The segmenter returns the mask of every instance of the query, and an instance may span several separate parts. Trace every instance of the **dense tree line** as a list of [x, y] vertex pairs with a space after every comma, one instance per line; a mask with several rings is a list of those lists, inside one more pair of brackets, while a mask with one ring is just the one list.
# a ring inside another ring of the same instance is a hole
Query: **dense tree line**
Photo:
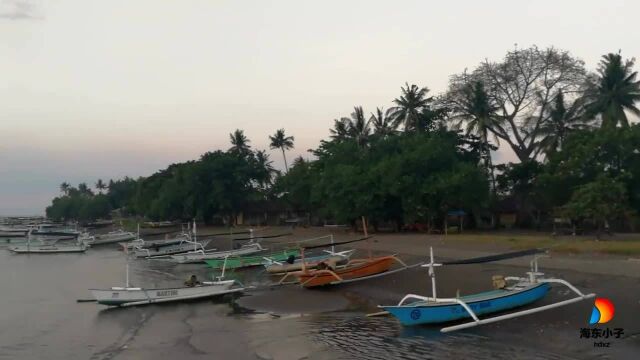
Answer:
[[[619, 53], [604, 55], [595, 73], [585, 69], [584, 63], [567, 52], [553, 48], [542, 49], [535, 47], [510, 50], [500, 62], [484, 61], [471, 71], [453, 75], [446, 93], [431, 96], [428, 88], [406, 83], [389, 109], [377, 108], [369, 115], [362, 107], [356, 106], [350, 116], [334, 120], [329, 137], [312, 151], [312, 160], [297, 158], [289, 168], [285, 153], [294, 147], [294, 138], [281, 129], [269, 137], [271, 149], [281, 149], [285, 163], [285, 173], [275, 171], [265, 150], [253, 150], [242, 129], [230, 134], [231, 149], [204, 154], [199, 160], [173, 165], [149, 177], [96, 184], [99, 193], [95, 194], [86, 187], [66, 188], [47, 210], [49, 216], [59, 218], [94, 218], [117, 208], [153, 219], [186, 219], [195, 217], [208, 222], [215, 217], [230, 219], [261, 201], [270, 201], [286, 205], [286, 210], [339, 222], [352, 222], [365, 215], [374, 224], [393, 224], [397, 229], [404, 224], [418, 222], [440, 227], [449, 210], [465, 210], [475, 222], [483, 221], [495, 226], [500, 203], [508, 199], [516, 205], [518, 225], [540, 227], [555, 217], [564, 217], [576, 222], [590, 222], [599, 228], [610, 222], [629, 227], [640, 208], [640, 126], [630, 122], [630, 116], [639, 116], [640, 84], [633, 68], [635, 60], [624, 60]], [[518, 163], [494, 164], [491, 155], [501, 145], [509, 147], [518, 159]]]

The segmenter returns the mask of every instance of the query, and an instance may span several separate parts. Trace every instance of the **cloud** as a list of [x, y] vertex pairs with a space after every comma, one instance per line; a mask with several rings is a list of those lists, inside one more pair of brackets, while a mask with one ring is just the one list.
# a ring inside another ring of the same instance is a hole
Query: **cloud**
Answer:
[[42, 17], [39, 13], [37, 4], [32, 0], [0, 0], [0, 20], [4, 19], [7, 20], [35, 20], [42, 19]]

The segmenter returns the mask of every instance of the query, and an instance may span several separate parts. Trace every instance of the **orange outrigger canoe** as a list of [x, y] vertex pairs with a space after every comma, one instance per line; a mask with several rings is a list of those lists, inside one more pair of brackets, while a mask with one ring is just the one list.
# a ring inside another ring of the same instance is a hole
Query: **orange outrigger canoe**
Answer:
[[342, 282], [346, 280], [361, 278], [378, 274], [388, 271], [395, 262], [400, 261], [394, 256], [385, 256], [366, 259], [355, 259], [351, 260], [343, 267], [338, 268], [334, 270], [328, 269], [310, 269], [295, 273], [301, 285], [307, 288], [333, 284]]

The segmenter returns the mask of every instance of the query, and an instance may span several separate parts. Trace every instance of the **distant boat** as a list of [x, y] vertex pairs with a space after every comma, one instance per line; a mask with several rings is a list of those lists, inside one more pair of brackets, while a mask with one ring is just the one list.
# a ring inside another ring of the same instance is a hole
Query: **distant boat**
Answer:
[[171, 221], [162, 221], [158, 222], [144, 222], [143, 225], [145, 227], [153, 228], [157, 228], [172, 227], [178, 225], [178, 223]]
[[140, 238], [127, 242], [120, 242], [119, 244], [123, 250], [146, 249], [160, 246], [164, 246], [178, 244], [184, 240], [182, 236], [177, 237], [172, 239], [152, 240], [144, 240]]
[[113, 225], [113, 220], [97, 220], [95, 221], [86, 223], [87, 228], [88, 227], [95, 228], [104, 227], [108, 226]]
[[268, 250], [261, 247], [259, 243], [250, 243], [242, 246], [241, 248], [237, 249], [222, 251], [202, 251], [202, 250], [175, 255], [172, 255], [168, 260], [172, 262], [181, 264], [192, 263], [203, 263], [207, 260], [218, 259], [223, 259], [229, 257], [235, 257], [255, 254]]
[[149, 247], [134, 247], [134, 255], [138, 258], [148, 258], [159, 257], [183, 253], [192, 251], [203, 250], [211, 240], [206, 240], [199, 242], [195, 240], [191, 240], [187, 235], [181, 235], [179, 243], [174, 241], [170, 243], [160, 244], [155, 244]]
[[86, 251], [89, 246], [84, 242], [80, 242], [73, 244], [62, 244], [58, 243], [50, 244], [30, 244], [30, 243], [19, 245], [14, 246], [9, 248], [12, 252], [20, 254], [27, 253], [36, 253], [40, 254], [49, 253], [81, 253]]
[[9, 238], [26, 237], [27, 234], [29, 230], [28, 228], [20, 228], [4, 226], [0, 228], [0, 238]]
[[31, 236], [42, 237], [54, 237], [63, 238], [76, 237], [80, 235], [80, 233], [78, 230], [69, 228], [62, 225], [45, 223], [46, 224], [40, 224], [33, 228], [30, 232]]
[[104, 234], [95, 236], [95, 240], [94, 240], [88, 244], [93, 246], [98, 245], [115, 243], [128, 241], [137, 239], [138, 237], [136, 233], [125, 231], [121, 229], [117, 230]]

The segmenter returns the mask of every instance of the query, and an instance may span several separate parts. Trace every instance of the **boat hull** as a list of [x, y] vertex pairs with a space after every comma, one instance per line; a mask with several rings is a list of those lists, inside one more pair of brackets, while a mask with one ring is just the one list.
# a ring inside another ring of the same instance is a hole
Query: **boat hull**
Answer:
[[238, 291], [242, 289], [232, 289], [235, 280], [226, 280], [205, 285], [192, 287], [168, 288], [151, 289], [135, 288], [119, 288], [115, 287], [110, 289], [90, 289], [90, 291], [98, 303], [109, 306], [125, 306], [142, 305], [165, 302], [190, 300], [215, 296]]
[[357, 260], [352, 260], [346, 267], [332, 271], [341, 278], [339, 279], [329, 272], [322, 270], [314, 270], [302, 273], [296, 275], [301, 285], [308, 288], [329, 285], [333, 283], [338, 283], [343, 280], [349, 280], [374, 275], [388, 271], [394, 263], [395, 258], [390, 256], [371, 259]]
[[59, 245], [53, 244], [51, 245], [17, 245], [8, 249], [15, 253], [35, 253], [39, 254], [52, 253], [77, 253], [86, 252], [87, 246], [83, 244], [79, 245]]
[[137, 238], [137, 235], [131, 232], [120, 232], [116, 233], [110, 233], [94, 237], [96, 239], [89, 244], [93, 245], [98, 245], [109, 244], [134, 240]]
[[224, 259], [213, 259], [205, 260], [205, 263], [210, 267], [216, 269], [221, 269], [224, 267], [227, 269], [233, 269], [263, 265], [266, 262], [265, 257], [269, 258], [278, 262], [286, 260], [290, 256], [300, 256], [300, 250], [286, 250], [282, 252], [273, 254], [266, 254], [263, 256], [251, 256], [231, 257]]
[[[512, 309], [532, 303], [544, 297], [549, 290], [550, 286], [546, 283], [540, 283], [522, 290], [510, 291], [494, 291], [460, 298], [479, 316]], [[381, 307], [395, 317], [405, 326], [442, 323], [471, 318], [471, 315], [460, 305], [456, 303], [431, 303], [418, 302], [401, 306], [383, 306]], [[468, 299], [474, 297], [479, 299], [475, 301], [469, 301]], [[495, 293], [496, 296], [490, 295]]]
[[189, 253], [174, 255], [171, 256], [171, 261], [177, 263], [181, 264], [194, 263], [204, 263], [206, 260], [223, 259], [226, 257], [234, 257], [250, 255], [258, 253], [265, 251], [265, 250], [258, 246], [252, 246], [250, 247], [242, 248], [235, 250], [221, 251], [206, 253], [205, 254], [199, 253]]
[[[194, 245], [190, 243], [183, 242], [178, 244], [162, 246], [155, 246], [147, 248], [139, 249], [135, 249], [135, 257], [140, 258], [159, 257], [189, 252], [194, 250]], [[206, 247], [211, 240], [205, 240], [200, 242], [202, 248]]]
[[[327, 254], [327, 255], [316, 256], [308, 258], [305, 258], [305, 265], [304, 263], [306, 269], [314, 269], [322, 262], [328, 262], [338, 264], [346, 262], [349, 258], [345, 256], [331, 255]], [[293, 264], [286, 263], [280, 264], [273, 264], [266, 266], [266, 270], [269, 274], [276, 275], [281, 275], [289, 272], [300, 271], [302, 270], [302, 263], [301, 259], [297, 259]]]

